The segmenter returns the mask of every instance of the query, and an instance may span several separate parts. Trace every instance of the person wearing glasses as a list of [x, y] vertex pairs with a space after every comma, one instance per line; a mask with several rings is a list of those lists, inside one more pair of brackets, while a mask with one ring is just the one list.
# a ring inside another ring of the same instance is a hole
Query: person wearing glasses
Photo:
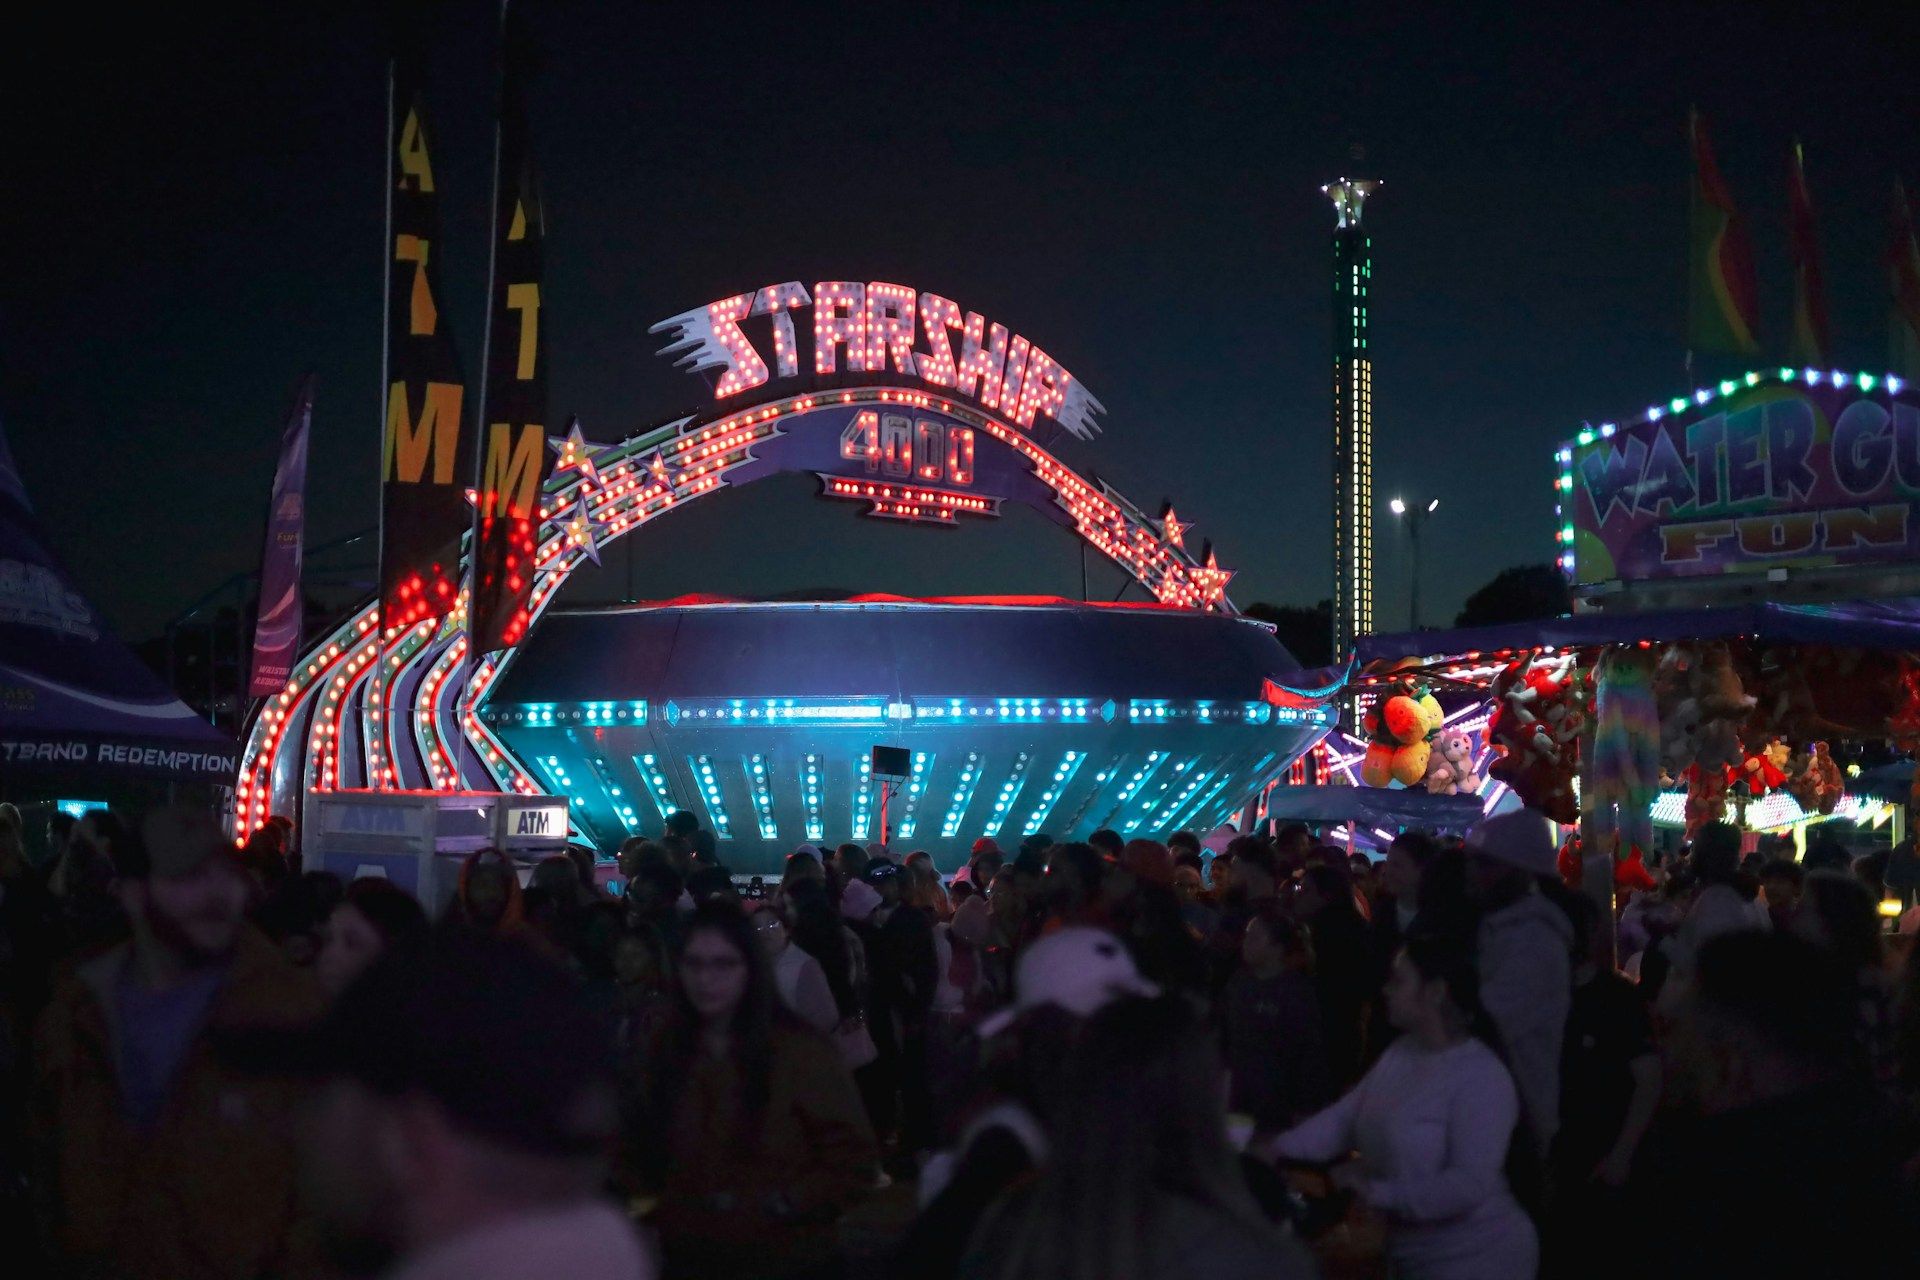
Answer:
[[670, 1273], [713, 1278], [812, 1275], [834, 1263], [838, 1214], [865, 1187], [879, 1154], [851, 1075], [830, 1040], [787, 1012], [753, 920], [732, 903], [712, 902], [699, 906], [686, 923], [678, 955], [676, 1004], [651, 1055], [628, 1127], [626, 1166], [634, 1183], [657, 1197], [654, 1218]]

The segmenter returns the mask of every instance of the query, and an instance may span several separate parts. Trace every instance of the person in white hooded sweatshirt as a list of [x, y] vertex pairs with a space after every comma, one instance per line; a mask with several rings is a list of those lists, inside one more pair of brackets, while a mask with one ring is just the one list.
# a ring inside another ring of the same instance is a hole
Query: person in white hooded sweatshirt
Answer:
[[1572, 996], [1572, 924], [1564, 912], [1540, 892], [1539, 878], [1556, 875], [1554, 842], [1545, 816], [1523, 809], [1483, 821], [1467, 837], [1469, 895], [1480, 912], [1476, 938], [1481, 1000], [1501, 1040], [1533, 1141], [1543, 1156], [1558, 1127], [1562, 1047]]
[[1496, 1038], [1477, 995], [1478, 969], [1465, 943], [1448, 936], [1416, 933], [1396, 955], [1385, 990], [1388, 1018], [1400, 1034], [1346, 1097], [1264, 1145], [1269, 1159], [1311, 1163], [1337, 1162], [1330, 1180], [1384, 1219], [1390, 1273], [1402, 1280], [1533, 1280], [1539, 1265], [1538, 1234], [1506, 1176], [1521, 1109], [1514, 1082], [1491, 1041]]

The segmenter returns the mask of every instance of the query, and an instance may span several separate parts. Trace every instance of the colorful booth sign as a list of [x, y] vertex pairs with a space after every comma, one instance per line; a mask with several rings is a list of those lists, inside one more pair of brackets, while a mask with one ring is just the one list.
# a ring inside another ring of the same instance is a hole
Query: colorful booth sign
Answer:
[[1561, 565], [1575, 585], [1870, 564], [1920, 558], [1920, 398], [1899, 378], [1781, 369], [1771, 376], [1754, 373], [1647, 410], [1637, 421], [1585, 428], [1558, 452]]

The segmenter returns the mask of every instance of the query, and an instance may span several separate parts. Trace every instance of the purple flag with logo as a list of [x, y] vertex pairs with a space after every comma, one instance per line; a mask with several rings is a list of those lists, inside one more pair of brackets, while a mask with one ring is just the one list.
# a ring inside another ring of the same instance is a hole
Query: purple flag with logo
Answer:
[[248, 696], [255, 699], [279, 692], [285, 686], [302, 637], [303, 603], [301, 584], [304, 517], [304, 491], [314, 380], [310, 374], [302, 383], [284, 433], [273, 487], [262, 560], [258, 606]]

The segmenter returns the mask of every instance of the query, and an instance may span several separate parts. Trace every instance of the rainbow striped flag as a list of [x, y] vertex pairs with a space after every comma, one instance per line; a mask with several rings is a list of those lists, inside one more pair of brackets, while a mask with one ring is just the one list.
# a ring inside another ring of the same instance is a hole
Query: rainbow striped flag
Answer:
[[1794, 287], [1794, 309], [1790, 356], [1793, 361], [1823, 369], [1831, 366], [1830, 328], [1822, 265], [1801, 147], [1796, 142], [1792, 153], [1789, 178], [1789, 231]]
[[1694, 164], [1691, 206], [1691, 247], [1689, 279], [1689, 346], [1696, 351], [1749, 355], [1759, 352], [1757, 290], [1752, 248], [1746, 225], [1722, 179], [1712, 153], [1705, 121], [1696, 109], [1690, 116], [1690, 135]]

